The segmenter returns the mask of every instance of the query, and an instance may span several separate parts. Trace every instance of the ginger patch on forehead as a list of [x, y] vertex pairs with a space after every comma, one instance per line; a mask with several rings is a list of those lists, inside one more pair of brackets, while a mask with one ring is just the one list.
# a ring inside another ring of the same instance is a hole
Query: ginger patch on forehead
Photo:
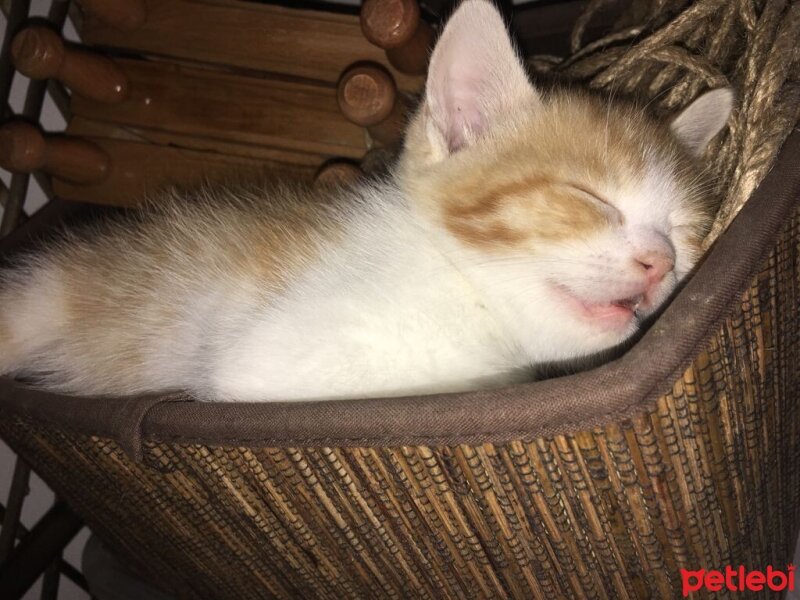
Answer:
[[536, 242], [553, 242], [585, 235], [591, 232], [601, 230], [609, 225], [609, 215], [599, 206], [587, 198], [584, 193], [567, 185], [544, 176], [533, 176], [522, 180], [496, 184], [486, 189], [478, 182], [473, 182], [442, 193], [442, 217], [446, 228], [456, 237], [468, 245], [479, 247], [524, 247]]

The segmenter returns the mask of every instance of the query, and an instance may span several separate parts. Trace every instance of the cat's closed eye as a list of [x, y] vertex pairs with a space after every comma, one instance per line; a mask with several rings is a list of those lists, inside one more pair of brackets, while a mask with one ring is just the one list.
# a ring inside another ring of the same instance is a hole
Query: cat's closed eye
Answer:
[[591, 187], [572, 181], [566, 183], [567, 186], [581, 194], [585, 198], [591, 201], [592, 203], [601, 205], [608, 218], [610, 223], [614, 225], [619, 225], [625, 222], [624, 216], [611, 201], [607, 199], [601, 194], [595, 191]]
[[576, 190], [588, 196], [594, 200], [609, 206], [613, 206], [613, 204], [606, 199], [600, 194], [594, 191], [590, 187], [574, 182], [570, 181], [565, 184]]

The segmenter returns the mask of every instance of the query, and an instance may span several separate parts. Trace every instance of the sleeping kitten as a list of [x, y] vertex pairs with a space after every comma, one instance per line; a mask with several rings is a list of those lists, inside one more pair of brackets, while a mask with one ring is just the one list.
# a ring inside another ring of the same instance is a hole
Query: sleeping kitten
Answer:
[[423, 103], [410, 124], [403, 154], [393, 177], [348, 191], [311, 192], [285, 188], [227, 191], [221, 188], [174, 200], [166, 198], [136, 219], [68, 235], [59, 243], [29, 256], [4, 274], [0, 302], [0, 373], [37, 374], [50, 389], [83, 394], [130, 394], [156, 390], [186, 389], [201, 399], [253, 401], [371, 397], [454, 391], [513, 383], [529, 365], [583, 357], [619, 344], [634, 334], [641, 319], [655, 311], [695, 263], [713, 212], [704, 195], [699, 157], [728, 119], [733, 97], [727, 89], [705, 93], [666, 126], [635, 107], [568, 90], [542, 93], [531, 85], [496, 8], [482, 0], [466, 0], [450, 19], [433, 53]]

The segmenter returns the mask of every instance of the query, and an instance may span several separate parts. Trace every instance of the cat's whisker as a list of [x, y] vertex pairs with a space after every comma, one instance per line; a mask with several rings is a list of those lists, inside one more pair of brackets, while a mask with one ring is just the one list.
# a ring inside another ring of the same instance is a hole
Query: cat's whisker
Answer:
[[643, 109], [649, 108], [651, 104], [676, 87], [677, 83], [666, 87], [660, 92], [654, 95], [643, 107]]

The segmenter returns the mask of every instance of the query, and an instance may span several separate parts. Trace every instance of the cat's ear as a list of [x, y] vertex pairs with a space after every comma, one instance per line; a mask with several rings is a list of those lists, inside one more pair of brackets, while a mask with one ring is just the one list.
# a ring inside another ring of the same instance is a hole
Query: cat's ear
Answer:
[[519, 57], [514, 48], [502, 16], [490, 2], [483, 0], [466, 0], [458, 8], [447, 23], [434, 49], [430, 62], [426, 87], [427, 131], [431, 140], [445, 155], [454, 152], [476, 140], [491, 126], [492, 121], [522, 102], [538, 100], [538, 95], [530, 83]]
[[711, 139], [722, 129], [728, 120], [733, 106], [734, 94], [730, 88], [720, 88], [706, 93], [695, 100], [678, 114], [671, 122], [671, 129], [676, 138], [695, 156], [701, 156]]

